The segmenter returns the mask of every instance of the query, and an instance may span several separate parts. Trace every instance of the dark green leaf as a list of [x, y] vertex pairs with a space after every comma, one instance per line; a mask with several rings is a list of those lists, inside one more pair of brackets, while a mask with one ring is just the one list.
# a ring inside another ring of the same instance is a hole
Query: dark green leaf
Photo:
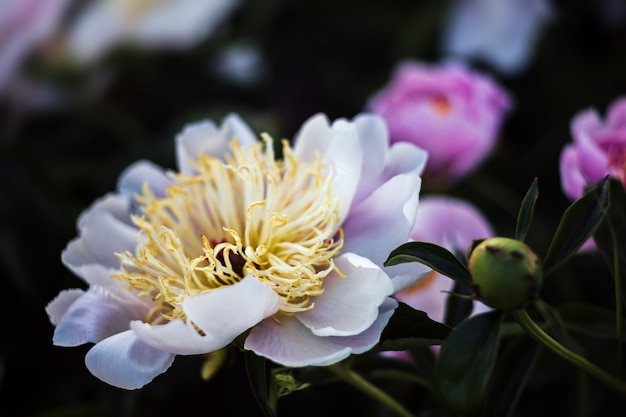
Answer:
[[245, 352], [245, 365], [250, 387], [265, 417], [275, 417], [275, 412], [272, 408], [269, 402], [268, 375], [266, 367], [266, 360], [249, 351]]
[[381, 335], [381, 341], [375, 349], [378, 351], [391, 351], [406, 350], [427, 345], [440, 344], [448, 335], [451, 329], [446, 325], [430, 319], [425, 312], [414, 309], [403, 303], [399, 303], [398, 307]]
[[533, 372], [539, 355], [538, 346], [531, 338], [524, 335], [520, 335], [508, 343], [497, 363], [491, 380], [488, 386], [487, 400], [484, 405], [482, 416], [506, 416], [515, 415], [513, 413], [529, 378]]
[[446, 249], [434, 244], [425, 242], [408, 242], [393, 250], [385, 263], [386, 266], [390, 266], [410, 262], [419, 262], [428, 266], [438, 272], [460, 282], [471, 285], [471, 278], [467, 267], [459, 261], [457, 257]]
[[609, 183], [608, 178], [605, 178], [594, 187], [586, 192], [581, 198], [573, 202], [565, 211], [558, 226], [555, 234], [551, 242], [544, 260], [544, 274], [547, 275], [577, 252], [584, 242], [590, 238], [602, 220], [608, 204], [608, 194]]
[[452, 411], [467, 416], [477, 415], [484, 404], [487, 386], [495, 364], [499, 343], [499, 329], [503, 314], [499, 311], [490, 312], [476, 315], [463, 322], [451, 332], [442, 345], [434, 370], [434, 379], [437, 392], [443, 404]]
[[515, 235], [515, 239], [523, 242], [525, 239], [533, 216], [535, 205], [538, 195], [538, 181], [536, 177], [530, 187], [521, 204], [518, 214]]
[[[611, 179], [609, 183], [609, 204], [606, 219], [594, 233], [594, 239], [598, 248], [609, 266], [616, 280], [618, 280], [616, 287], [620, 289], [620, 294], [623, 306], [626, 306], [626, 192], [621, 182], [615, 179]], [[619, 270], [615, 271], [616, 266]]]

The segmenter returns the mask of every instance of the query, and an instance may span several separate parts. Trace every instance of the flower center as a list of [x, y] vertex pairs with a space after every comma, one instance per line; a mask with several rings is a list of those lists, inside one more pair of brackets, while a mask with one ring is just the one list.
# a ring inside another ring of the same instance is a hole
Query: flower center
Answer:
[[339, 226], [338, 199], [333, 190], [333, 173], [318, 157], [311, 163], [304, 162], [294, 155], [287, 141], [283, 141], [283, 160], [275, 161], [272, 139], [265, 134], [263, 141], [244, 147], [233, 141], [231, 155], [225, 161], [204, 155], [194, 162], [195, 175], [174, 174], [174, 184], [169, 186], [166, 197], [158, 199], [145, 184], [142, 196], [136, 196], [143, 215], [132, 216], [133, 221], [140, 228], [136, 253], [126, 252], [118, 255], [121, 261], [121, 270], [112, 276], [128, 283], [129, 289], [159, 302], [157, 319], [185, 318], [181, 305], [185, 299], [222, 286], [234, 284], [249, 275], [270, 286], [282, 299], [280, 311], [288, 315], [313, 308], [312, 298], [322, 293], [322, 280], [333, 270], [340, 274], [332, 261], [343, 245], [343, 232]]
[[621, 181], [626, 188], [626, 146], [614, 146], [610, 148], [609, 147], [608, 156], [609, 173], [613, 176]]

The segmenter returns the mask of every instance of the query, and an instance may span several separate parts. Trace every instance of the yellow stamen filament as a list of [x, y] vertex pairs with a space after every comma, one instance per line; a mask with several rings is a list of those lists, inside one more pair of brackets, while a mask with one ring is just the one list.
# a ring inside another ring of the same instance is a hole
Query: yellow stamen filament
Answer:
[[203, 155], [194, 164], [197, 175], [176, 174], [165, 198], [157, 198], [146, 185], [142, 195], [136, 197], [143, 213], [132, 218], [139, 229], [137, 251], [118, 254], [121, 261], [121, 270], [112, 276], [127, 283], [130, 289], [142, 296], [154, 298], [159, 304], [152, 313], [154, 320], [185, 318], [180, 304], [187, 298], [222, 286], [234, 284], [248, 274], [271, 287], [282, 298], [281, 313], [291, 314], [313, 308], [312, 298], [321, 294], [323, 279], [333, 271], [341, 275], [333, 261], [343, 245], [343, 236], [338, 217], [338, 199], [333, 189], [333, 172], [317, 157], [314, 162], [304, 162], [294, 155], [287, 141], [283, 141], [283, 160], [275, 161], [272, 138], [264, 134], [263, 141], [249, 146], [240, 146], [234, 139], [231, 149], [231, 155], [225, 160]]

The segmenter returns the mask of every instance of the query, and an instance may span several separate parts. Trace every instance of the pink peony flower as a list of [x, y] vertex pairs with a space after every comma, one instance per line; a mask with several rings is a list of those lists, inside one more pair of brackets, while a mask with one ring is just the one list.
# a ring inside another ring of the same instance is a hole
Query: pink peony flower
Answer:
[[128, 389], [141, 387], [169, 368], [176, 355], [203, 354], [223, 348], [245, 333], [245, 348], [286, 366], [328, 365], [373, 348], [398, 303], [390, 296], [417, 278], [396, 282], [381, 267], [391, 249], [407, 241], [415, 218], [425, 152], [405, 142], [389, 147], [386, 126], [380, 118], [364, 114], [352, 121], [338, 120], [331, 124], [322, 114], [309, 119], [296, 136], [294, 147], [283, 141], [283, 161], [275, 161], [271, 137], [264, 135], [261, 142], [237, 116], [230, 115], [220, 129], [208, 120], [187, 126], [177, 138], [178, 172], [167, 172], [146, 160], [132, 165], [120, 176], [118, 191], [95, 202], [78, 220], [79, 236], [68, 244], [62, 255], [63, 263], [90, 286], [86, 289], [63, 290], [46, 308], [55, 329], [53, 343], [62, 347], [96, 343], [86, 355], [86, 365], [93, 374], [109, 384]]
[[[473, 239], [493, 237], [494, 233], [488, 222], [480, 212], [472, 205], [462, 200], [443, 196], [430, 195], [421, 199], [415, 224], [410, 234], [413, 240], [434, 243], [451, 251], [465, 254]], [[454, 280], [433, 271], [405, 290], [397, 294], [396, 298], [416, 309], [426, 312], [431, 319], [442, 322], [444, 318], [446, 301], [449, 292], [453, 290]], [[474, 301], [474, 314], [490, 309], [480, 302]]]
[[571, 200], [579, 199], [588, 187], [596, 183], [607, 175], [612, 176], [622, 181], [626, 186], [626, 97], [620, 97], [610, 106], [604, 123], [595, 109], [588, 109], [577, 114], [571, 124], [571, 133], [574, 141], [564, 147], [560, 157], [560, 172], [562, 189]]
[[452, 181], [460, 178], [478, 165], [494, 147], [504, 115], [511, 106], [510, 99], [504, 90], [487, 77], [471, 71], [457, 64], [430, 66], [415, 62], [405, 62], [398, 67], [390, 83], [370, 100], [367, 107], [373, 112], [382, 116], [388, 124], [392, 142], [410, 142], [428, 151], [429, 158], [424, 176], [444, 181]]

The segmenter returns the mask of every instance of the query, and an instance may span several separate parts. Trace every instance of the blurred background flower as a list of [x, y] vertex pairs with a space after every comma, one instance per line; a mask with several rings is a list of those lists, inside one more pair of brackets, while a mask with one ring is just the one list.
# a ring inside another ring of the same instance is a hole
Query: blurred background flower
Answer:
[[182, 50], [192, 47], [209, 35], [238, 4], [239, 0], [214, 0], [210, 1], [180, 0], [95, 0], [83, 5], [68, 31], [68, 47], [72, 55], [81, 62], [90, 62], [98, 58], [116, 45], [130, 45], [136, 47], [150, 49], [165, 49]]
[[495, 145], [504, 116], [511, 108], [510, 98], [506, 92], [488, 76], [473, 71], [465, 66], [451, 63], [440, 65], [430, 65], [418, 62], [404, 62], [397, 67], [389, 84], [371, 98], [367, 105], [368, 109], [382, 116], [389, 126], [391, 142], [410, 142], [428, 151], [429, 158], [424, 176], [432, 181], [444, 183], [456, 181], [478, 166], [488, 155]]
[[[421, 198], [415, 223], [410, 235], [412, 240], [432, 243], [444, 247], [464, 260], [467, 249], [474, 239], [480, 239], [494, 237], [494, 232], [489, 222], [476, 206], [466, 201], [442, 195], [430, 195]], [[425, 311], [431, 319], [441, 322], [445, 320], [446, 303], [448, 296], [454, 297], [454, 281], [448, 277], [432, 271], [410, 287], [396, 295], [397, 299], [419, 310]], [[478, 301], [473, 301], [474, 308], [473, 315], [491, 309]]]
[[563, 190], [568, 197], [573, 200], [580, 198], [586, 189], [595, 184], [608, 175], [620, 180], [626, 187], [626, 97], [619, 97], [609, 107], [604, 121], [595, 109], [587, 109], [576, 114], [571, 123], [571, 134], [574, 142], [564, 146], [560, 159], [560, 171]]
[[505, 75], [516, 75], [526, 69], [534, 55], [535, 43], [538, 41], [544, 27], [552, 17], [554, 13], [549, 0], [454, 0], [450, 9], [443, 39], [443, 50], [444, 56], [455, 57], [470, 61], [483, 61]]

